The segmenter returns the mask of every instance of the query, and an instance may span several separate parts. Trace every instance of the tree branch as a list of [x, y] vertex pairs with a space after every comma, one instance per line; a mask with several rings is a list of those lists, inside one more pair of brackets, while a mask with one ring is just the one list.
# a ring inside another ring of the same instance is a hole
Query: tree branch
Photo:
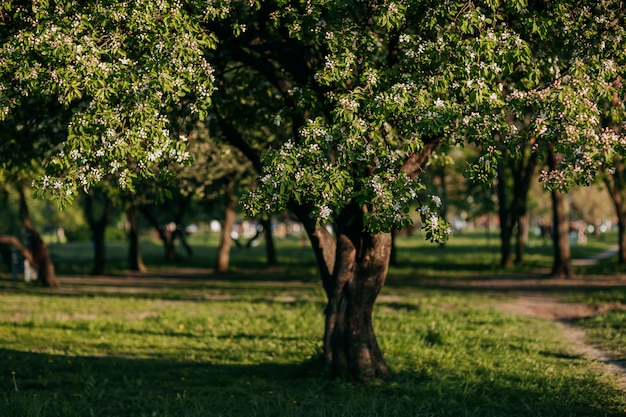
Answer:
[[401, 170], [407, 174], [412, 178], [416, 178], [424, 172], [424, 168], [430, 156], [441, 141], [441, 138], [429, 138], [424, 138], [424, 145], [421, 151], [411, 154], [404, 163]]
[[0, 235], [0, 244], [9, 245], [13, 246], [21, 255], [33, 265], [35, 265], [33, 257], [31, 251], [21, 244], [19, 240], [15, 236], [9, 235]]

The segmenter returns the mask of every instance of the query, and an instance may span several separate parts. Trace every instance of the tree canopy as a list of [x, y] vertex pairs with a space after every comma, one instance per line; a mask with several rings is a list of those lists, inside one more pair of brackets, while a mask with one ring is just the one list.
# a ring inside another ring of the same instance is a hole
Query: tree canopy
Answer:
[[[603, 120], [623, 121], [623, 86], [624, 42], [623, 9], [620, 2], [607, 0], [579, 6], [576, 2], [491, 1], [477, 2], [386, 1], [359, 3], [348, 1], [268, 1], [236, 2], [162, 1], [90, 2], [41, 0], [33, 2], [5, 1], [1, 9], [0, 118], [6, 122], [18, 117], [21, 111], [41, 108], [32, 96], [51, 98], [70, 112], [65, 138], [46, 159], [48, 173], [39, 180], [39, 188], [65, 197], [112, 174], [121, 188], [132, 188], [135, 179], [162, 174], [167, 163], [188, 161], [185, 133], [171, 134], [171, 114], [204, 119], [211, 108], [211, 96], [225, 84], [215, 84], [214, 68], [241, 74], [247, 66], [247, 92], [229, 90], [231, 102], [246, 98], [245, 107], [268, 111], [264, 119], [293, 127], [293, 135], [264, 155], [261, 182], [246, 206], [252, 211], [284, 207], [289, 201], [316, 202], [315, 216], [324, 222], [334, 219], [343, 205], [354, 201], [371, 205], [365, 220], [371, 230], [388, 230], [408, 223], [407, 209], [421, 188], [413, 156], [430, 143], [471, 140], [482, 144], [486, 155], [470, 171], [471, 177], [487, 179], [494, 175], [501, 143], [515, 151], [523, 142], [534, 141], [536, 150], [554, 141], [563, 161], [558, 171], [544, 173], [543, 180], [560, 187], [589, 182], [600, 163], [610, 162], [610, 154], [623, 152], [623, 138], [618, 130], [602, 125]], [[445, 227], [429, 208], [437, 199], [422, 202], [425, 223], [433, 238], [444, 238]], [[225, 102], [221, 112], [232, 119]]]

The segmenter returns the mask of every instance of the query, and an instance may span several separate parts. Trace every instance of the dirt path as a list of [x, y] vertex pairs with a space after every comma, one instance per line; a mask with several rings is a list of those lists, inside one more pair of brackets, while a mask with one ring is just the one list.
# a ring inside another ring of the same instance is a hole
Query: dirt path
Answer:
[[626, 391], [626, 361], [615, 361], [615, 355], [611, 352], [588, 343], [584, 329], [575, 327], [571, 324], [573, 320], [593, 316], [613, 309], [615, 306], [605, 306], [599, 307], [582, 304], [561, 302], [548, 295], [535, 294], [533, 295], [520, 295], [510, 301], [499, 303], [498, 307], [500, 311], [531, 317], [539, 318], [554, 321], [561, 327], [563, 336], [575, 352], [588, 359], [596, 362], [599, 370], [614, 374], [617, 378], [620, 388]]
[[[585, 331], [572, 325], [573, 320], [594, 316], [618, 308], [624, 308], [624, 306], [614, 306], [610, 305], [594, 306], [583, 304], [562, 302], [549, 295], [547, 288], [554, 289], [569, 290], [595, 287], [626, 287], [626, 281], [621, 277], [596, 277], [590, 282], [589, 277], [585, 279], [551, 280], [549, 285], [545, 280], [543, 285], [535, 280], [518, 282], [508, 288], [517, 287], [521, 292], [511, 301], [500, 303], [497, 307], [502, 311], [532, 317], [550, 320], [558, 323], [562, 330], [563, 337], [568, 341], [573, 350], [584, 357], [596, 362], [599, 369], [615, 375], [621, 388], [626, 391], [626, 361], [617, 361], [613, 353], [588, 343]], [[573, 265], [588, 265], [595, 264], [600, 260], [613, 256], [618, 248], [614, 247], [592, 258], [572, 261]], [[535, 291], [529, 293], [530, 287], [535, 287]]]

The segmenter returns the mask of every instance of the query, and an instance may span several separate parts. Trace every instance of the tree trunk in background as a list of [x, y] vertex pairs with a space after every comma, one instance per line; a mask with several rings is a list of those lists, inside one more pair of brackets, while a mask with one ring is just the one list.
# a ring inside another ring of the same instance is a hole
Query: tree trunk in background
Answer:
[[519, 265], [519, 264], [523, 263], [524, 253], [524, 249], [526, 245], [528, 240], [529, 226], [529, 217], [527, 213], [523, 214], [524, 215], [519, 216], [517, 221], [518, 227], [516, 238], [516, 252], [515, 263]]
[[127, 218], [129, 225], [128, 235], [129, 243], [129, 269], [132, 271], [145, 272], [147, 269], [143, 262], [140, 249], [140, 234], [137, 210], [136, 206], [132, 204], [127, 206], [126, 211]]
[[554, 247], [554, 260], [551, 273], [553, 277], [569, 278], [572, 274], [571, 265], [571, 258], [569, 236], [569, 204], [564, 193], [554, 190], [551, 192], [552, 196], [553, 207], [554, 229], [553, 241]]
[[217, 255], [216, 264], [216, 270], [219, 272], [226, 272], [229, 270], [230, 260], [230, 253], [232, 242], [231, 232], [236, 218], [235, 205], [233, 195], [232, 185], [230, 184], [226, 186], [223, 198], [224, 198], [224, 220], [222, 225], [220, 242]]
[[178, 258], [175, 248], [176, 239], [179, 238], [181, 243], [188, 255], [192, 255], [193, 251], [186, 241], [183, 219], [189, 205], [191, 197], [187, 197], [177, 194], [166, 205], [159, 208], [167, 213], [167, 218], [158, 218], [148, 205], [142, 205], [140, 209], [141, 213], [144, 217], [157, 232], [165, 250], [165, 259], [169, 262], [174, 262]]
[[103, 208], [99, 217], [95, 215], [95, 209], [94, 204], [96, 196], [89, 193], [85, 197], [85, 215], [90, 228], [94, 256], [92, 270], [92, 275], [101, 275], [105, 272], [106, 258], [106, 229], [110, 219], [112, 208], [112, 202], [105, 193], [100, 192], [102, 201]]
[[[497, 188], [499, 208], [501, 247], [501, 266], [506, 268], [523, 262], [524, 253], [528, 232], [528, 222], [527, 201], [531, 183], [534, 176], [538, 158], [537, 154], [530, 152], [530, 149], [525, 149], [525, 155], [517, 159], [511, 158], [505, 150], [505, 160], [498, 166], [498, 183]], [[517, 232], [515, 238], [515, 263], [512, 258], [513, 251], [511, 242], [514, 232], [516, 226]], [[507, 183], [509, 169], [513, 184]], [[512, 195], [508, 196], [507, 192], [508, 186], [512, 186]]]
[[618, 222], [618, 263], [622, 264], [626, 263], [626, 207], [624, 195], [626, 184], [624, 180], [625, 168], [621, 160], [615, 160], [615, 170], [613, 174], [607, 174], [604, 181], [606, 185], [613, 204]]
[[[435, 170], [434, 177], [435, 183], [437, 186], [437, 191], [438, 195], [441, 199], [441, 206], [439, 212], [439, 216], [443, 219], [447, 221], [448, 217], [448, 189], [446, 181], [446, 166], [440, 166]], [[393, 246], [393, 235], [392, 237], [392, 258], [395, 257], [395, 249]], [[445, 248], [446, 242], [442, 242], [438, 245]], [[392, 260], [390, 258], [390, 264], [392, 264]]]
[[618, 263], [621, 265], [626, 264], [626, 210], [622, 209], [623, 210], [619, 213], [618, 222]]
[[169, 262], [174, 262], [176, 259], [176, 255], [174, 242], [176, 235], [176, 230], [168, 230], [162, 226], [147, 206], [141, 206], [141, 212], [144, 217], [157, 232], [162, 243], [165, 251], [165, 259]]
[[392, 229], [391, 234], [391, 250], [389, 264], [391, 266], [397, 266], [397, 247], [396, 243], [397, 231]]
[[[551, 191], [553, 219], [553, 231], [554, 259], [551, 273], [552, 277], [568, 278], [572, 276], [571, 257], [569, 235], [569, 204], [566, 195], [556, 190]], [[548, 165], [551, 170], [555, 169], [558, 165], [558, 157], [551, 146], [548, 155]]]
[[267, 217], [263, 217], [261, 221], [263, 227], [266, 245], [267, 265], [271, 267], [278, 265], [277, 255], [274, 243], [273, 235], [272, 230], [272, 223], [271, 216], [268, 215]]
[[55, 275], [55, 269], [47, 247], [41, 236], [32, 223], [24, 191], [22, 186], [18, 185], [17, 189], [19, 194], [20, 217], [23, 224], [29, 233], [29, 249], [32, 255], [32, 265], [37, 271], [38, 279], [42, 285], [50, 287], [59, 287], [60, 284]]
[[515, 264], [520, 265], [524, 262], [524, 248], [526, 247], [526, 243], [528, 243], [528, 236], [529, 224], [528, 213], [527, 213], [517, 219], [517, 235], [515, 235]]
[[[3, 245], [12, 246], [23, 256], [25, 260], [29, 261], [32, 264], [34, 264], [34, 261], [32, 253], [27, 247], [23, 246], [17, 237], [10, 235], [0, 235], [0, 244]], [[10, 258], [11, 254], [9, 252], [8, 266], [10, 270], [12, 261]]]
[[506, 268], [513, 266], [512, 249], [511, 239], [513, 234], [514, 220], [513, 211], [507, 203], [507, 180], [505, 170], [505, 164], [501, 163], [498, 168], [497, 185], [498, 207], [498, 213], [500, 224], [500, 250], [501, 258], [500, 263], [501, 267]]

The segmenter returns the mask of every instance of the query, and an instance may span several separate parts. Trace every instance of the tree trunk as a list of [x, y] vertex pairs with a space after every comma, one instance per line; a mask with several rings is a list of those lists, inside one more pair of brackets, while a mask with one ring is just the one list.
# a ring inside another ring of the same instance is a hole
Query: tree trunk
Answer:
[[165, 259], [169, 262], [174, 262], [176, 259], [176, 254], [174, 242], [176, 235], [176, 230], [171, 230], [167, 229], [167, 225], [163, 226], [152, 213], [150, 209], [146, 206], [141, 206], [141, 212], [144, 217], [157, 232], [162, 243], [164, 248], [165, 254]]
[[621, 265], [626, 263], [626, 211], [624, 195], [625, 190], [624, 173], [624, 167], [621, 160], [615, 160], [615, 170], [613, 174], [605, 177], [605, 183], [609, 192], [615, 211], [618, 222], [618, 263]]
[[221, 231], [221, 235], [216, 262], [216, 270], [219, 272], [227, 272], [229, 269], [230, 261], [230, 257], [229, 257], [232, 244], [231, 232], [236, 218], [235, 205], [234, 203], [232, 187], [228, 185], [224, 193], [224, 219]]
[[565, 195], [557, 190], [552, 190], [553, 214], [555, 232], [553, 236], [554, 252], [554, 260], [551, 273], [552, 277], [570, 278], [572, 274], [571, 267], [571, 260], [569, 234], [569, 205]]
[[527, 213], [519, 216], [517, 222], [518, 227], [516, 237], [516, 251], [515, 264], [519, 265], [523, 263], [524, 251], [526, 244], [528, 240], [529, 226], [529, 217]]
[[501, 258], [500, 263], [501, 267], [506, 268], [513, 266], [512, 249], [511, 239], [513, 234], [514, 220], [513, 210], [509, 206], [507, 202], [507, 182], [505, 170], [505, 164], [501, 163], [498, 168], [497, 186], [498, 206], [498, 213], [500, 225], [500, 248]]
[[618, 219], [618, 264], [622, 265], [626, 263], [626, 210], [622, 209], [619, 214]]
[[27, 247], [23, 246], [17, 237], [10, 235], [0, 235], [0, 245], [6, 245], [13, 246], [24, 258], [24, 259], [28, 261], [32, 264], [34, 264], [34, 260], [31, 251]]
[[90, 229], [94, 255], [92, 270], [92, 275], [101, 275], [105, 272], [106, 258], [106, 243], [105, 238], [107, 225], [110, 219], [112, 208], [112, 202], [105, 193], [101, 193], [104, 200], [103, 203], [104, 207], [99, 217], [95, 215], [94, 201], [96, 197], [91, 194], [87, 194], [85, 198], [85, 213]]
[[346, 208], [340, 217], [337, 230], [336, 257], [334, 271], [327, 286], [331, 290], [325, 312], [324, 360], [326, 368], [332, 376], [359, 380], [384, 379], [389, 376], [389, 370], [376, 339], [372, 324], [372, 313], [375, 301], [385, 282], [391, 251], [391, 233], [381, 233], [372, 235], [365, 231], [363, 225], [363, 213], [352, 204]]
[[[504, 160], [498, 167], [498, 196], [501, 233], [501, 265], [506, 268], [513, 265], [511, 240], [513, 236], [515, 227], [517, 226], [515, 253], [515, 264], [521, 264], [523, 260], [528, 228], [527, 205], [528, 194], [538, 160], [537, 154], [526, 149], [523, 156], [516, 159], [509, 156], [507, 151], [502, 151], [506, 154]], [[512, 195], [507, 197], [507, 168], [512, 176]]]
[[[569, 234], [569, 204], [566, 195], [556, 190], [552, 190], [551, 193], [554, 230], [553, 238], [554, 254], [554, 258], [551, 273], [552, 277], [570, 278], [572, 274]], [[549, 149], [548, 159], [549, 169], [555, 169], [558, 165], [557, 156], [552, 148]]]
[[397, 247], [396, 243], [397, 235], [397, 231], [392, 229], [391, 234], [391, 250], [389, 264], [391, 266], [397, 266]]
[[20, 217], [24, 226], [30, 234], [29, 241], [29, 249], [32, 255], [32, 265], [37, 271], [38, 278], [42, 285], [50, 287], [59, 287], [60, 284], [55, 275], [55, 269], [47, 247], [41, 236], [32, 223], [24, 191], [22, 186], [18, 185], [20, 212]]
[[318, 268], [323, 286], [329, 300], [333, 290], [332, 285], [332, 277], [334, 270], [336, 250], [336, 241], [334, 236], [330, 233], [326, 227], [318, 227], [315, 220], [309, 216], [312, 210], [311, 205], [300, 205], [292, 203], [288, 207], [301, 222], [309, 239], [317, 262]]
[[270, 267], [277, 266], [278, 264], [276, 249], [274, 243], [272, 231], [272, 223], [271, 216], [268, 215], [267, 217], [263, 217], [261, 221], [262, 223], [265, 237], [266, 247], [267, 265]]
[[132, 271], [145, 272], [147, 269], [143, 262], [140, 249], [140, 235], [138, 218], [136, 205], [129, 204], [126, 209], [127, 218], [129, 225], [128, 235], [129, 243], [129, 269]]

